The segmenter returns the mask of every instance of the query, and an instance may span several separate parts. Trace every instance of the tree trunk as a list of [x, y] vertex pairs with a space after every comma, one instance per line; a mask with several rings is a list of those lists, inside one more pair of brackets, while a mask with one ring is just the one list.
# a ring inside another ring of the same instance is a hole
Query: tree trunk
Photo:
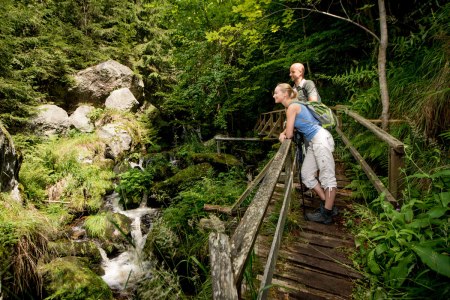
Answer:
[[386, 131], [388, 130], [389, 110], [390, 101], [389, 96], [387, 81], [386, 70], [386, 51], [388, 43], [388, 38], [386, 17], [385, 0], [378, 0], [379, 11], [380, 25], [380, 40], [378, 58], [378, 69], [379, 79], [380, 91], [382, 106], [382, 112], [381, 116], [382, 122], [382, 129]]

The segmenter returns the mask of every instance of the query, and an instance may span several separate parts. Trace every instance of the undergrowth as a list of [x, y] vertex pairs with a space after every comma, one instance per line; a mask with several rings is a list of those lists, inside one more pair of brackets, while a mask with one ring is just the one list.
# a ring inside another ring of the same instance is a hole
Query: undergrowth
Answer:
[[[67, 203], [73, 211], [83, 211], [96, 212], [102, 206], [102, 198], [108, 191], [112, 190], [112, 180], [115, 175], [102, 157], [104, 151], [103, 146], [94, 135], [78, 135], [78, 137], [54, 139], [31, 145], [28, 149], [24, 149], [24, 160], [19, 175], [19, 180], [24, 187], [26, 199], [40, 206], [55, 194], [55, 200]], [[54, 189], [48, 189], [51, 185]]]
[[47, 242], [52, 234], [56, 234], [56, 228], [47, 217], [31, 206], [25, 207], [13, 200], [8, 195], [1, 193], [0, 198], [0, 277], [3, 295], [8, 299], [32, 297], [32, 295], [40, 295], [42, 286], [40, 276], [38, 275], [37, 268], [38, 261], [47, 254]]

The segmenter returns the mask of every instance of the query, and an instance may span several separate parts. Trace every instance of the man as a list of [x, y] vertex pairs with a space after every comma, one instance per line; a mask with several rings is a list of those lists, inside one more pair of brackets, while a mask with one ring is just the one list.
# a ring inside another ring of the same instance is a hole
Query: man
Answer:
[[293, 88], [297, 90], [298, 96], [299, 101], [316, 101], [321, 102], [321, 98], [313, 81], [304, 79], [304, 74], [305, 68], [303, 64], [299, 63], [293, 63], [290, 68], [290, 76], [294, 83]]
[[[293, 63], [290, 68], [290, 76], [294, 84], [292, 87], [294, 89], [298, 92], [298, 100], [303, 102], [312, 101], [316, 101], [321, 102], [321, 99], [317, 89], [313, 81], [304, 79], [304, 75], [305, 69], [304, 65], [300, 63]], [[304, 147], [300, 147], [305, 155], [310, 143], [308, 141], [304, 136], [295, 138], [293, 139], [299, 144], [301, 139]], [[319, 211], [312, 214], [319, 214], [323, 213], [325, 204], [325, 195], [322, 193], [318, 193], [318, 194], [322, 201], [321, 202]], [[338, 215], [338, 211], [337, 207], [333, 205], [332, 210], [332, 216]], [[311, 216], [306, 217], [311, 220], [315, 220], [315, 218]], [[334, 196], [336, 192], [334, 188]], [[302, 135], [301, 133], [298, 134]], [[303, 163], [303, 157], [302, 160]]]

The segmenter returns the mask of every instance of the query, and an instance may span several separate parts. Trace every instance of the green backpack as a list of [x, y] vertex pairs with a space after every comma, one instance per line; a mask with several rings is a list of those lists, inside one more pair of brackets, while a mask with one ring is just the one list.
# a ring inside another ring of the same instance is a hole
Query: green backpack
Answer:
[[[337, 119], [335, 115], [331, 109], [322, 102], [312, 101], [297, 101], [305, 105], [314, 117], [315, 119], [319, 121], [322, 127], [326, 129], [333, 129], [337, 123]], [[301, 83], [301, 88], [307, 100], [308, 99], [308, 95], [306, 90]]]
[[291, 104], [296, 103], [304, 105], [312, 115], [320, 124], [323, 128], [328, 129], [332, 129], [335, 127], [337, 123], [337, 119], [335, 115], [329, 107], [328, 107], [324, 104], [320, 102], [314, 101], [309, 101], [307, 102], [295, 100], [290, 103]]
[[321, 102], [313, 101], [309, 101], [311, 102], [303, 103], [308, 109], [314, 117], [314, 118], [318, 120], [323, 128], [328, 129], [332, 129], [336, 126], [337, 122], [337, 119], [335, 115], [331, 109], [327, 106]]

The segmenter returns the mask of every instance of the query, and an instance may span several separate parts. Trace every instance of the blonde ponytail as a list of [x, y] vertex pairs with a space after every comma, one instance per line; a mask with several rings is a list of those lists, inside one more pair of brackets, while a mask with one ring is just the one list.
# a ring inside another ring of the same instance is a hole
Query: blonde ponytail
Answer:
[[296, 99], [297, 99], [298, 94], [297, 90], [293, 89], [289, 84], [285, 83], [280, 83], [276, 85], [278, 86], [276, 87], [280, 87], [283, 91], [288, 92], [289, 97], [291, 100]]

